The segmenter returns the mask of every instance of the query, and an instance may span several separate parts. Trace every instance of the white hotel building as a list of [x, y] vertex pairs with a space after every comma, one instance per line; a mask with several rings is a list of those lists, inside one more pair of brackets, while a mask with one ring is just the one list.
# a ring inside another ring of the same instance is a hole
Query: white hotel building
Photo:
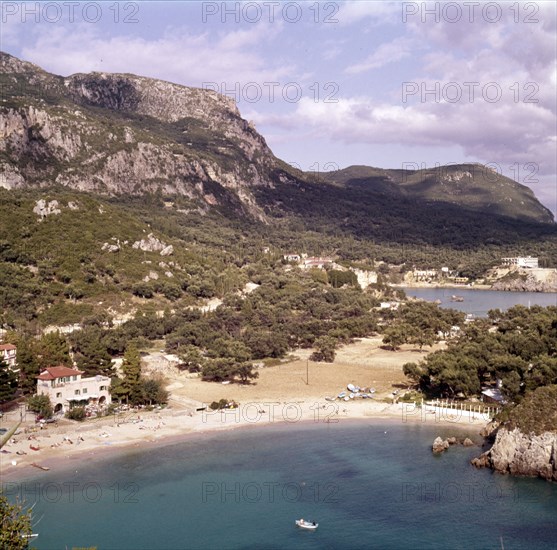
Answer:
[[502, 264], [508, 266], [515, 266], [524, 268], [528, 268], [537, 269], [539, 266], [538, 257], [533, 257], [528, 256], [524, 257], [516, 257], [502, 258]]
[[111, 397], [109, 390], [111, 381], [109, 377], [99, 375], [92, 377], [82, 378], [83, 371], [62, 366], [47, 367], [38, 377], [37, 384], [37, 395], [45, 394], [49, 396], [55, 412], [66, 412], [73, 407], [90, 405], [102, 407], [111, 403]]

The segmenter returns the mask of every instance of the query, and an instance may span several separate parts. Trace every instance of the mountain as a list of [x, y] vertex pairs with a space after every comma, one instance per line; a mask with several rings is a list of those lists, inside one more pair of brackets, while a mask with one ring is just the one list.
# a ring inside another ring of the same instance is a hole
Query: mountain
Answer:
[[[8, 189], [60, 186], [72, 189], [115, 196], [143, 195], [147, 193], [188, 198], [203, 212], [213, 209], [266, 221], [283, 214], [275, 210], [280, 201], [274, 195], [297, 193], [300, 200], [292, 199], [291, 204], [303, 203], [304, 191], [319, 183], [322, 203], [329, 195], [337, 201], [339, 187], [347, 191], [342, 200], [365, 199], [375, 213], [380, 203], [382, 209], [420, 208], [428, 210], [433, 202], [449, 211], [478, 212], [532, 222], [553, 222], [553, 215], [539, 203], [530, 189], [483, 166], [474, 164], [456, 165], [426, 170], [388, 170], [363, 166], [355, 166], [318, 176], [298, 171], [276, 158], [254, 126], [242, 118], [233, 100], [213, 91], [182, 86], [159, 80], [127, 74], [89, 73], [64, 77], [51, 74], [34, 65], [0, 52], [2, 99], [0, 114], [0, 185]], [[268, 195], [273, 195], [271, 202], [264, 202]]]
[[535, 220], [549, 223], [553, 222], [553, 214], [537, 200], [533, 192], [528, 188], [484, 165], [476, 163], [441, 166], [429, 169], [411, 170], [393, 170], [361, 166], [351, 166], [345, 169], [323, 174], [324, 179], [329, 182], [346, 186], [358, 186], [389, 194], [394, 198], [402, 197], [420, 199], [425, 201], [449, 203], [469, 209], [527, 220]]
[[259, 210], [248, 192], [252, 185], [273, 185], [271, 172], [279, 163], [252, 124], [241, 118], [234, 101], [213, 91], [186, 87], [158, 80], [126, 74], [76, 74], [66, 78], [50, 74], [35, 66], [2, 52], [0, 59], [3, 91], [0, 127], [4, 139], [0, 151], [2, 185], [8, 189], [60, 185], [74, 189], [107, 194], [139, 194], [159, 192], [166, 195], [179, 195], [199, 200], [203, 206], [231, 203], [258, 216]]

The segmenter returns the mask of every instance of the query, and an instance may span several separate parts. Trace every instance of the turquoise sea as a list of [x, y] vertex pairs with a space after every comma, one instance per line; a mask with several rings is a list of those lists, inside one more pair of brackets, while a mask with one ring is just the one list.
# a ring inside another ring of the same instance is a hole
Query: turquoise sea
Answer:
[[[86, 458], [67, 460], [60, 467], [23, 482], [3, 484], [10, 498], [23, 497], [29, 505], [34, 503], [35, 531], [40, 534], [34, 545], [40, 550], [95, 546], [99, 549], [217, 549], [240, 548], [281, 549], [366, 548], [389, 549], [554, 549], [557, 541], [557, 485], [535, 479], [519, 479], [473, 468], [468, 462], [481, 448], [452, 447], [442, 456], [433, 456], [430, 446], [435, 436], [466, 435], [461, 429], [437, 426], [433, 423], [404, 423], [381, 420], [341, 421], [337, 424], [307, 423], [240, 429], [218, 433], [194, 435], [181, 442], [124, 452], [90, 462]], [[316, 532], [303, 531], [294, 525], [294, 520], [301, 517], [320, 523]], [[482, 443], [476, 429], [470, 428], [472, 440]]]
[[[428, 301], [440, 300], [440, 307], [451, 308], [471, 314], [477, 317], [485, 317], [490, 309], [506, 310], [515, 305], [532, 306], [536, 305], [545, 306], [557, 306], [557, 293], [514, 292], [470, 289], [464, 288], [410, 288], [404, 287], [403, 289], [408, 296], [416, 297]], [[450, 300], [453, 295], [464, 297], [464, 302], [454, 302]]]

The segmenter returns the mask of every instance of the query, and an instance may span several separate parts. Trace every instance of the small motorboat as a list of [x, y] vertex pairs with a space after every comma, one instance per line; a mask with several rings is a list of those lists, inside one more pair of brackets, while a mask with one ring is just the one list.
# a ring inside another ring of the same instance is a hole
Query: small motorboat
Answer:
[[295, 521], [296, 525], [301, 528], [310, 530], [314, 530], [318, 528], [318, 523], [314, 522], [307, 521], [303, 519], [300, 519]]
[[346, 392], [342, 392], [340, 393], [339, 393], [337, 397], [340, 399], [344, 399], [346, 396]]
[[353, 393], [355, 390], [356, 389], [354, 385], [350, 383], [350, 384], [347, 385], [347, 389], [349, 390]]

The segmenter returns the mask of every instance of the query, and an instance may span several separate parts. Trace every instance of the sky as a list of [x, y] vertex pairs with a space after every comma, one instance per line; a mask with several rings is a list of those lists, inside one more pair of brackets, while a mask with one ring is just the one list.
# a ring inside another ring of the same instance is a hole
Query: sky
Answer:
[[1, 49], [60, 75], [94, 71], [135, 73], [194, 87], [209, 88], [234, 97], [242, 117], [252, 121], [277, 156], [303, 170], [328, 171], [356, 164], [388, 168], [426, 168], [454, 163], [480, 162], [532, 189], [543, 204], [557, 214], [557, 135], [556, 2], [394, 2], [365, 0], [340, 2], [280, 2], [276, 1], [246, 2], [111, 2], [2, 2]]

